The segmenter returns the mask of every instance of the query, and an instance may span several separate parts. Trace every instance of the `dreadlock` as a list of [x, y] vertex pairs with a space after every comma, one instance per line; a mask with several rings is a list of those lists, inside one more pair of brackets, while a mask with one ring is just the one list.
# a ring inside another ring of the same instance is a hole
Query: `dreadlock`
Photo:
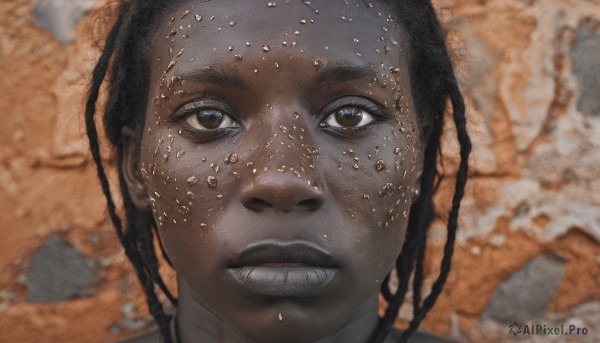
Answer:
[[[371, 337], [371, 342], [380, 343], [387, 337], [405, 297], [411, 277], [413, 277], [413, 318], [399, 339], [403, 343], [414, 333], [425, 316], [433, 306], [441, 292], [450, 270], [456, 235], [458, 214], [468, 174], [468, 158], [471, 148], [471, 143], [466, 129], [465, 106], [445, 43], [445, 37], [439, 21], [430, 0], [400, 0], [398, 6], [402, 15], [400, 19], [410, 41], [410, 66], [411, 84], [416, 109], [421, 121], [428, 130], [424, 158], [423, 173], [420, 180], [421, 194], [411, 209], [405, 242], [401, 253], [396, 262], [398, 285], [396, 292], [392, 294], [389, 283], [389, 274], [382, 284], [381, 291], [388, 304], [384, 315], [380, 320]], [[424, 274], [424, 262], [428, 230], [434, 216], [432, 198], [442, 178], [436, 166], [442, 153], [440, 143], [444, 123], [446, 104], [449, 98], [452, 109], [453, 118], [457, 133], [457, 139], [460, 145], [460, 159], [447, 227], [447, 237], [443, 252], [439, 275], [433, 284], [430, 294], [423, 300], [421, 292]]]
[[[140, 58], [136, 42], [144, 32], [143, 28], [147, 20], [151, 19], [158, 8], [150, 8], [147, 4], [131, 2], [121, 5], [115, 22], [105, 41], [103, 50], [93, 71], [85, 111], [85, 119], [92, 157], [97, 167], [98, 178], [107, 201], [109, 216], [127, 256], [132, 263], [145, 293], [150, 312], [157, 322], [162, 338], [168, 343], [172, 342], [169, 325], [171, 317], [166, 314], [154, 288], [157, 284], [172, 303], [176, 305], [176, 300], [167, 288], [158, 271], [158, 265], [153, 243], [152, 222], [151, 214], [139, 212], [133, 203], [126, 188], [122, 171], [123, 146], [119, 136], [122, 128], [125, 124], [140, 122], [144, 108], [139, 106], [145, 94], [139, 94], [143, 87], [135, 87], [144, 81], [139, 69], [142, 65], [134, 62]], [[111, 66], [109, 96], [106, 106], [104, 119], [105, 131], [110, 141], [116, 148], [117, 159], [119, 166], [119, 177], [120, 189], [124, 202], [126, 221], [126, 228], [124, 229], [121, 219], [116, 212], [116, 208], [111, 193], [109, 183], [102, 162], [96, 125], [94, 117], [101, 86]]]
[[[395, 4], [399, 10], [401, 23], [409, 38], [411, 86], [416, 109], [424, 129], [425, 145], [423, 171], [420, 181], [420, 194], [411, 209], [406, 237], [402, 251], [395, 264], [399, 280], [397, 290], [392, 292], [387, 274], [380, 290], [388, 305], [370, 339], [371, 343], [381, 343], [387, 337], [405, 297], [412, 275], [413, 303], [413, 318], [399, 340], [405, 342], [415, 330], [436, 301], [449, 274], [456, 234], [458, 213], [467, 178], [467, 160], [472, 146], [466, 129], [465, 106], [445, 43], [444, 34], [430, 0], [398, 0]], [[101, 187], [106, 199], [109, 216], [127, 256], [132, 263], [145, 293], [150, 312], [157, 323], [164, 342], [173, 342], [170, 330], [171, 316], [166, 313], [157, 295], [157, 286], [176, 307], [177, 300], [168, 289], [158, 271], [158, 261], [154, 245], [155, 225], [151, 213], [138, 210], [133, 203], [125, 185], [122, 167], [123, 146], [121, 140], [121, 129], [125, 126], [133, 127], [142, 133], [148, 92], [148, 62], [143, 47], [147, 46], [152, 26], [168, 4], [168, 1], [150, 1], [126, 0], [120, 4], [116, 19], [106, 38], [101, 54], [93, 71], [85, 108], [85, 120], [91, 153], [96, 166]], [[441, 179], [437, 166], [441, 153], [440, 143], [448, 98], [452, 107], [453, 118], [460, 147], [460, 160], [447, 228], [447, 236], [439, 275], [433, 284], [430, 294], [422, 300], [421, 290], [423, 282], [427, 232], [434, 215], [432, 199]], [[119, 182], [125, 210], [125, 226], [118, 214], [102, 161], [95, 117], [99, 93], [108, 75], [108, 92], [103, 119], [105, 134], [115, 150], [118, 163]], [[160, 244], [164, 257], [170, 263]]]

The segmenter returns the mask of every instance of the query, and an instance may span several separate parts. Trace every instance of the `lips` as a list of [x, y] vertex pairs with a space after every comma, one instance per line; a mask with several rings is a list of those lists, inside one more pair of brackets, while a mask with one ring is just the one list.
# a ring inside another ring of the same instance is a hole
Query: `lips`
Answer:
[[262, 242], [249, 246], [228, 264], [228, 270], [236, 282], [250, 292], [261, 295], [275, 297], [303, 297], [315, 295], [334, 279], [339, 266], [331, 255], [324, 249], [316, 245], [304, 242], [296, 242], [283, 244], [272, 242]]

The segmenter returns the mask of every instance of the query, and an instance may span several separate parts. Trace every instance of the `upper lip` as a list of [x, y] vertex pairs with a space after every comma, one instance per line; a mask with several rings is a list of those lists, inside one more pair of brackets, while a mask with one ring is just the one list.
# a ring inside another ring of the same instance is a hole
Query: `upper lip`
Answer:
[[258, 266], [268, 264], [298, 264], [318, 267], [333, 268], [337, 268], [337, 263], [328, 251], [317, 245], [306, 242], [292, 242], [288, 243], [270, 242], [261, 242], [252, 244], [247, 247], [236, 257], [228, 265], [229, 268], [237, 268], [249, 266]]

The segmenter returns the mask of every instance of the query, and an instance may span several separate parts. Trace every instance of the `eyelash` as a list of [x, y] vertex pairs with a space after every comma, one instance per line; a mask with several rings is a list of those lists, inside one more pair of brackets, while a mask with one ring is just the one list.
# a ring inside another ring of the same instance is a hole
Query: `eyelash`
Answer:
[[[387, 113], [383, 111], [381, 106], [371, 100], [365, 98], [352, 96], [345, 96], [336, 99], [328, 103], [320, 112], [325, 114], [320, 121], [319, 125], [323, 128], [334, 130], [345, 130], [349, 129], [356, 130], [360, 130], [365, 129], [390, 117]], [[363, 126], [357, 127], [351, 127], [343, 128], [328, 126], [325, 122], [338, 111], [345, 108], [356, 108], [364, 111], [373, 117], [373, 120]]]
[[[237, 128], [241, 126], [236, 118], [230, 113], [236, 113], [223, 101], [218, 99], [208, 98], [201, 98], [187, 103], [178, 109], [173, 116], [173, 120], [179, 122], [187, 132], [191, 133], [194, 139], [200, 141], [208, 141], [213, 140], [227, 134], [235, 132]], [[199, 129], [191, 126], [190, 124], [186, 123], [186, 119], [190, 117], [198, 114], [203, 111], [209, 111], [214, 110], [221, 112], [225, 116], [229, 117], [235, 124], [235, 126], [213, 129]]]
[[[232, 113], [236, 113], [220, 99], [204, 98], [187, 103], [179, 108], [175, 113], [173, 117], [176, 121], [180, 122], [184, 128], [186, 130], [194, 135], [196, 139], [215, 139], [225, 134], [235, 131], [242, 126]], [[339, 135], [341, 131], [352, 131], [363, 130], [384, 120], [389, 117], [378, 104], [365, 98], [353, 96], [343, 96], [331, 101], [320, 110], [319, 113], [324, 113], [319, 120], [319, 125], [322, 129], [332, 131], [338, 131], [334, 134]], [[200, 112], [210, 110], [216, 110], [221, 112], [232, 120], [237, 125], [229, 127], [213, 129], [197, 129], [185, 122], [187, 118]], [[368, 123], [358, 127], [339, 127], [328, 125], [325, 122], [338, 111], [347, 108], [355, 108], [366, 112], [368, 115], [372, 116], [372, 120]]]

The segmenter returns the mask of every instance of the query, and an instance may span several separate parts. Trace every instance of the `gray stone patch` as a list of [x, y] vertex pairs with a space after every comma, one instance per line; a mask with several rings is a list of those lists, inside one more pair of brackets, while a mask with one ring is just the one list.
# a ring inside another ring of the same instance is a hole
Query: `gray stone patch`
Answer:
[[479, 109], [486, 118], [490, 118], [495, 110], [498, 90], [497, 83], [493, 76], [494, 70], [500, 58], [500, 53], [496, 52], [490, 50], [482, 38], [477, 35], [465, 17], [458, 16], [455, 20], [455, 25], [461, 28], [461, 33], [465, 40], [465, 45], [468, 46], [466, 59], [468, 64], [468, 73], [463, 82], [466, 82], [472, 92], [472, 99], [475, 106]]
[[577, 107], [580, 112], [587, 115], [600, 116], [600, 77], [600, 36], [591, 26], [583, 25], [577, 29], [577, 37], [571, 48], [570, 52], [573, 68], [573, 72], [577, 80], [579, 91], [579, 96], [577, 100]]
[[93, 269], [93, 263], [87, 259], [79, 252], [66, 242], [56, 236], [51, 236], [46, 239], [43, 246], [34, 253], [32, 266], [28, 273], [26, 278], [27, 292], [27, 300], [31, 303], [46, 302], [59, 302], [68, 300], [73, 298], [91, 295], [93, 292], [93, 284], [97, 279]]
[[115, 335], [120, 334], [125, 331], [132, 331], [140, 333], [148, 331], [148, 328], [153, 326], [154, 324], [152, 317], [148, 316], [138, 316], [137, 311], [136, 305], [131, 302], [127, 302], [122, 305], [121, 309], [123, 316], [123, 318], [113, 323], [108, 329], [108, 331]]
[[65, 44], [72, 42], [75, 38], [74, 28], [84, 13], [92, 8], [96, 0], [37, 0], [34, 6], [32, 13], [34, 19], [38, 24], [46, 29], [56, 37], [60, 42]]
[[503, 323], [509, 324], [515, 322], [527, 322], [543, 316], [545, 313], [549, 302], [563, 277], [565, 262], [557, 257], [550, 257], [542, 255], [538, 255], [527, 263], [522, 269], [514, 273], [507, 279], [498, 285], [483, 315], [484, 319], [490, 318]]

